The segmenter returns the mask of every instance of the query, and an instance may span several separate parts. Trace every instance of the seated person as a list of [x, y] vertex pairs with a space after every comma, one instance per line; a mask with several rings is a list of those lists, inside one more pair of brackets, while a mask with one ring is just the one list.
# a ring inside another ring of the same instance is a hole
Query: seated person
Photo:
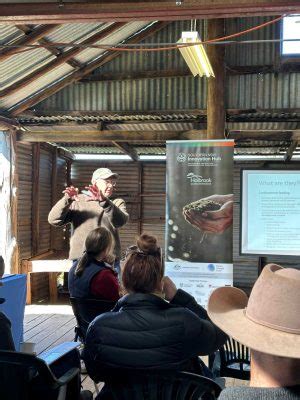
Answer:
[[[80, 368], [80, 358], [78, 350], [76, 349], [70, 351], [60, 358], [60, 359], [49, 365], [51, 370], [56, 377], [59, 378], [72, 368]], [[11, 327], [11, 323], [4, 313], [0, 312], [0, 350], [11, 351], [15, 351], [15, 347], [12, 335]], [[80, 392], [81, 383], [80, 378], [80, 373], [68, 384], [66, 400], [92, 400], [92, 392], [85, 390]], [[2, 256], [0, 256], [0, 286], [3, 285], [1, 281], [4, 269], [4, 262]], [[32, 391], [29, 398], [36, 399], [34, 388], [35, 389], [34, 382], [32, 386]], [[0, 304], [5, 302], [5, 298], [0, 298]], [[36, 382], [39, 383], [39, 377], [35, 377]], [[1, 295], [1, 288], [0, 293]]]
[[113, 238], [110, 232], [105, 227], [99, 227], [99, 228], [92, 230], [88, 235], [85, 242], [85, 251], [83, 255], [79, 260], [75, 260], [69, 272], [68, 282], [70, 295], [71, 297], [82, 298], [92, 298], [105, 300], [116, 301], [119, 299], [119, 286], [116, 272], [113, 269], [106, 261], [108, 260], [112, 261], [113, 259], [111, 255], [113, 248]]
[[251, 375], [249, 387], [243, 386], [228, 387], [221, 392], [220, 400], [242, 399], [249, 400], [300, 400], [300, 320], [299, 316], [300, 304], [300, 271], [292, 268], [284, 268], [275, 264], [268, 264], [264, 268], [253, 287], [249, 299], [242, 290], [232, 287], [223, 287], [217, 289], [211, 294], [208, 305], [208, 313], [213, 321], [230, 336], [251, 349]]
[[120, 299], [112, 311], [96, 317], [89, 327], [86, 338], [86, 344], [83, 355], [88, 372], [93, 379], [97, 381], [109, 376], [109, 368], [125, 369], [136, 369], [153, 371], [162, 370], [191, 370], [191, 360], [199, 355], [207, 355], [214, 352], [226, 342], [226, 335], [210, 321], [204, 308], [197, 304], [193, 297], [181, 289], [177, 290], [175, 284], [167, 277], [163, 278], [164, 268], [160, 250], [155, 237], [147, 234], [142, 234], [137, 241], [137, 246], [133, 248], [126, 258], [122, 273], [123, 285], [128, 294]]

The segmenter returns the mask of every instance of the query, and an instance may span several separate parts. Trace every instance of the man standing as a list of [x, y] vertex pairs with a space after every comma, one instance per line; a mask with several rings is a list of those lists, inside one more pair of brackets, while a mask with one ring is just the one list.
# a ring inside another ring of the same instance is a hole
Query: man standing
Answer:
[[84, 245], [86, 237], [90, 231], [101, 226], [107, 228], [113, 235], [115, 243], [114, 253], [116, 258], [115, 263], [115, 267], [119, 273], [119, 265], [121, 253], [121, 247], [118, 229], [125, 225], [129, 218], [124, 200], [119, 198], [110, 199], [114, 191], [119, 174], [113, 173], [109, 168], [99, 168], [93, 172], [91, 183], [80, 195], [77, 188], [72, 186], [65, 189], [63, 198], [58, 201], [53, 207], [50, 212], [48, 218], [49, 223], [54, 226], [63, 226], [70, 223], [72, 228], [71, 233], [69, 258], [73, 260], [80, 258], [85, 250]]
[[283, 268], [274, 264], [268, 264], [263, 270], [252, 290], [249, 300], [244, 292], [239, 289], [228, 287], [218, 288], [211, 294], [208, 305], [208, 314], [212, 321], [220, 328], [233, 338], [251, 349], [251, 374], [250, 387], [231, 387], [223, 390], [219, 398], [221, 400], [239, 399], [244, 400], [280, 400], [284, 399], [291, 400], [300, 400], [300, 271], [292, 268]]

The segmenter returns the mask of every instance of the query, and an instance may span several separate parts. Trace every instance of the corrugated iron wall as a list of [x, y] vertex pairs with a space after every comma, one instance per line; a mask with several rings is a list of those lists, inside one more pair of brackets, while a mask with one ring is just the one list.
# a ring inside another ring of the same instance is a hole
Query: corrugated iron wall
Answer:
[[[275, 62], [275, 57], [279, 56], [277, 49], [278, 44], [274, 43], [268, 43], [255, 44], [231, 45], [226, 46], [226, 62], [230, 65], [238, 66], [261, 65], [273, 65]], [[225, 19], [226, 34], [228, 35], [243, 31], [274, 19], [276, 17], [258, 17], [238, 18]], [[279, 26], [280, 22], [278, 23], [269, 25], [261, 29], [250, 32], [234, 40], [256, 40], [275, 39], [279, 37], [280, 31]]]
[[40, 155], [40, 161], [39, 184], [39, 232], [38, 253], [47, 252], [51, 247], [51, 237], [50, 233], [51, 229], [50, 225], [48, 222], [48, 215], [52, 205], [52, 187], [51, 183], [52, 173], [52, 152], [48, 150], [41, 148]]
[[26, 259], [32, 256], [32, 144], [25, 144], [17, 143], [17, 152], [16, 159], [17, 163], [18, 185], [18, 189], [17, 193], [18, 199], [18, 242], [20, 259]]
[[[68, 246], [68, 233], [60, 229], [56, 229], [51, 242], [51, 227], [48, 222], [48, 214], [52, 206], [53, 202], [57, 201], [66, 185], [67, 177], [66, 160], [61, 157], [57, 157], [56, 166], [56, 191], [52, 194], [52, 177], [53, 153], [54, 149], [49, 146], [41, 147], [40, 153], [39, 174], [39, 231], [38, 247], [35, 255], [33, 252], [32, 240], [33, 220], [32, 212], [33, 202], [33, 198], [36, 194], [33, 191], [33, 150], [31, 144], [17, 143], [17, 154], [18, 192], [18, 241], [20, 260], [25, 260], [52, 249], [62, 250]], [[33, 302], [47, 298], [49, 294], [47, 273], [36, 273], [31, 275], [32, 297]]]
[[143, 166], [142, 185], [143, 200], [142, 215], [142, 231], [151, 233], [157, 236], [161, 247], [164, 249], [165, 237], [165, 209], [166, 175], [166, 169], [165, 164], [154, 164], [148, 163]]
[[127, 111], [132, 110], [136, 111], [157, 110], [162, 110], [206, 108], [206, 98], [207, 84], [205, 79], [189, 77], [173, 77], [171, 78], [164, 78], [142, 79], [117, 81], [78, 83], [67, 87], [56, 94], [50, 97], [40, 104], [37, 108], [46, 110], [51, 113], [51, 110], [57, 110], [66, 111], [70, 110], [93, 111], [101, 111], [110, 110]]
[[[54, 205], [63, 195], [63, 191], [67, 185], [67, 163], [66, 159], [61, 157], [56, 157], [56, 191], [52, 195], [52, 204]], [[51, 247], [57, 250], [64, 250], [68, 249], [69, 229], [66, 227], [62, 229], [60, 228], [52, 227], [52, 232], [53, 242]]]

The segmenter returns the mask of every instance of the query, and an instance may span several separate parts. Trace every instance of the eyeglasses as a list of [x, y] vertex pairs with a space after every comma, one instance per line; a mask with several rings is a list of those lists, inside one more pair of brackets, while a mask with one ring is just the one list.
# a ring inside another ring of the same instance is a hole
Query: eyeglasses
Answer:
[[100, 178], [97, 180], [101, 181], [100, 180], [105, 182], [107, 185], [111, 185], [112, 187], [116, 187], [117, 183], [115, 180], [109, 179], [104, 179]]

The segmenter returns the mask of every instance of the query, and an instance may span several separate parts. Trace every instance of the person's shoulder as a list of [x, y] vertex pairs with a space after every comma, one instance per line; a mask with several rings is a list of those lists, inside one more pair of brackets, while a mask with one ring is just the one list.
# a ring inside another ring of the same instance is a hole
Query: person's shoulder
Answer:
[[126, 202], [125, 201], [125, 200], [121, 198], [117, 197], [113, 198], [111, 200], [115, 205], [119, 205]]

